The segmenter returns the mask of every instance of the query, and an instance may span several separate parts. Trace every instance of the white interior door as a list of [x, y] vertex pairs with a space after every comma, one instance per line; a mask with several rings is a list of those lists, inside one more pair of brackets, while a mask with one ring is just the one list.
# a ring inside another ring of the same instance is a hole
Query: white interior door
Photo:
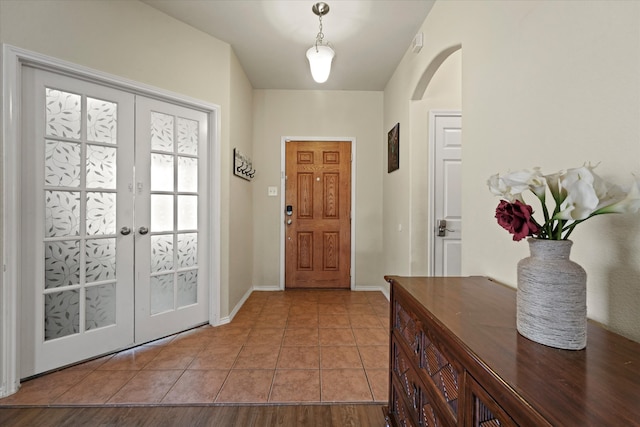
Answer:
[[25, 67], [23, 75], [23, 130], [21, 204], [22, 220], [21, 293], [22, 297], [21, 336], [21, 376], [25, 377], [130, 345], [134, 342], [133, 329], [133, 235], [119, 232], [133, 225], [133, 194], [126, 190], [133, 182], [134, 95], [56, 74]]
[[462, 141], [462, 121], [460, 113], [432, 113], [430, 123], [433, 137], [432, 143], [434, 147], [434, 166], [433, 170], [434, 190], [434, 220], [434, 250], [433, 275], [438, 276], [457, 276], [461, 274], [461, 247], [462, 243], [461, 234], [462, 225], [461, 204]]
[[208, 320], [208, 271], [206, 246], [203, 242], [208, 233], [207, 199], [208, 185], [206, 162], [207, 156], [207, 118], [206, 113], [151, 99], [138, 97], [136, 107], [137, 126], [136, 135], [136, 283], [136, 342], [144, 342], [177, 332]]
[[207, 113], [135, 95], [127, 92], [50, 72], [23, 67], [23, 134], [21, 152], [21, 267], [20, 271], [21, 309], [20, 377], [24, 378], [76, 362], [162, 337], [208, 321], [209, 291], [207, 256], [208, 236], [208, 156]]

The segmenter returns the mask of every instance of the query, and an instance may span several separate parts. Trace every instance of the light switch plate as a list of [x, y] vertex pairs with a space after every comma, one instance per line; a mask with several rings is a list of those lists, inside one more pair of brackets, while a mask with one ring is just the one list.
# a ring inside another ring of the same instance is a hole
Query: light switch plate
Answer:
[[268, 196], [276, 196], [278, 195], [278, 191], [276, 186], [269, 186], [268, 189]]

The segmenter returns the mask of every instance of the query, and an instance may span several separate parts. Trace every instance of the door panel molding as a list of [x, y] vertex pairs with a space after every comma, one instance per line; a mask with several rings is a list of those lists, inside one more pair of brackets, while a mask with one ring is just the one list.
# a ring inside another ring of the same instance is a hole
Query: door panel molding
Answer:
[[[356, 137], [340, 137], [298, 136], [283, 136], [281, 139], [281, 161], [280, 216], [280, 277], [278, 289], [285, 290], [285, 250], [286, 228], [285, 202], [286, 190], [286, 144], [290, 141], [310, 141], [323, 142], [346, 141], [351, 142], [351, 193], [350, 197], [351, 209], [351, 234], [350, 238], [351, 242], [350, 267], [351, 272], [350, 289], [355, 291], [356, 275], [355, 261], [356, 245], [356, 206], [355, 202], [356, 198], [356, 189], [357, 185], [356, 178], [357, 153], [356, 146]], [[332, 159], [324, 159], [329, 161]]]
[[76, 64], [9, 45], [2, 44], [2, 98], [3, 102], [2, 121], [2, 148], [4, 155], [2, 159], [3, 176], [2, 193], [3, 216], [2, 221], [2, 273], [0, 280], [0, 398], [15, 393], [20, 385], [19, 366], [20, 356], [19, 352], [20, 260], [21, 245], [18, 225], [21, 218], [20, 198], [21, 170], [20, 164], [21, 120], [22, 67], [26, 65], [86, 80], [132, 93], [169, 102], [207, 113], [209, 130], [208, 141], [210, 148], [208, 157], [210, 182], [209, 193], [209, 257], [210, 272], [209, 323], [216, 326], [220, 321], [219, 305], [220, 297], [220, 189], [221, 176], [220, 123], [220, 106], [162, 89], [116, 76]]

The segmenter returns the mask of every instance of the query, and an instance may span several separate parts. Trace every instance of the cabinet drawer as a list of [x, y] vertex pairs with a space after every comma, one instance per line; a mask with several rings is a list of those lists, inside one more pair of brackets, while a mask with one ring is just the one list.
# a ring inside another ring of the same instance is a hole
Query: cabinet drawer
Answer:
[[401, 345], [397, 342], [395, 336], [392, 340], [392, 365], [394, 381], [396, 385], [397, 392], [401, 394], [407, 404], [406, 408], [418, 419], [421, 426], [430, 427], [448, 426], [450, 423], [446, 422], [438, 415], [438, 411], [434, 406], [424, 388], [424, 384], [420, 376]]
[[419, 425], [414, 420], [415, 414], [415, 410], [410, 410], [405, 402], [404, 396], [404, 392], [398, 384], [399, 382], [395, 377], [390, 385], [391, 391], [390, 414], [396, 421], [396, 425], [404, 427], [418, 427]]
[[414, 314], [406, 310], [400, 302], [396, 300], [394, 303], [394, 312], [393, 327], [397, 334], [404, 342], [413, 354], [411, 356], [416, 366], [418, 366], [420, 361], [420, 349], [422, 345], [423, 337], [423, 333], [422, 324]]
[[399, 384], [407, 402], [413, 407], [413, 411], [417, 414], [420, 406], [421, 396], [423, 394], [421, 381], [417, 373], [414, 369], [411, 363], [407, 358], [399, 343], [395, 342], [395, 337], [392, 341], [392, 363], [391, 363], [394, 375], [398, 380]]
[[518, 425], [494, 399], [489, 394], [485, 389], [481, 386], [467, 373], [466, 381], [470, 396], [471, 403], [470, 408], [471, 412], [470, 417], [472, 427], [515, 427]]
[[428, 331], [424, 331], [423, 336], [423, 343], [420, 350], [420, 367], [424, 375], [442, 397], [455, 421], [458, 417], [459, 383], [460, 373], [456, 367], [458, 365], [451, 356], [442, 351], [443, 346], [433, 339], [433, 335]]

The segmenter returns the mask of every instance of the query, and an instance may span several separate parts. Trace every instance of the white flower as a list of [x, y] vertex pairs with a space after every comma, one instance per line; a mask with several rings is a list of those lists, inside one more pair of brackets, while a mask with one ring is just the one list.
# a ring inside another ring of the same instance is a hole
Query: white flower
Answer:
[[511, 188], [512, 193], [522, 193], [528, 190], [532, 191], [539, 198], [544, 196], [546, 188], [546, 179], [541, 173], [539, 167], [535, 167], [533, 172], [525, 170], [509, 173], [503, 177], [505, 184]]
[[563, 187], [567, 194], [566, 198], [562, 202], [560, 206], [560, 212], [554, 215], [554, 219], [571, 220], [582, 220], [588, 218], [597, 208], [599, 201], [594, 189], [592, 183], [587, 180], [577, 180], [567, 187]]
[[539, 168], [534, 168], [533, 172], [527, 170], [523, 170], [509, 173], [501, 177], [497, 174], [490, 177], [487, 183], [492, 193], [499, 196], [512, 203], [516, 200], [524, 202], [521, 194], [529, 190], [535, 193], [538, 198], [544, 198], [546, 183], [545, 177], [540, 173]]
[[636, 213], [640, 208], [640, 180], [636, 177], [628, 192], [618, 193], [623, 195], [622, 199], [607, 205], [603, 206], [596, 211], [595, 214], [608, 213]]
[[[595, 167], [589, 163], [581, 167], [558, 172], [548, 175], [542, 175], [539, 168], [511, 172], [503, 176], [498, 174], [491, 176], [487, 182], [492, 193], [504, 199], [498, 208], [507, 203], [513, 204], [517, 201], [524, 203], [522, 194], [529, 189], [537, 196], [541, 204], [544, 222], [537, 222], [532, 218], [535, 223], [540, 225], [539, 230], [532, 235], [537, 238], [554, 240], [567, 239], [578, 224], [596, 215], [608, 213], [634, 213], [640, 211], [640, 178], [636, 177], [630, 189], [624, 190], [618, 186], [604, 180], [594, 172]], [[550, 215], [545, 199], [547, 186], [555, 202], [554, 213]]]

